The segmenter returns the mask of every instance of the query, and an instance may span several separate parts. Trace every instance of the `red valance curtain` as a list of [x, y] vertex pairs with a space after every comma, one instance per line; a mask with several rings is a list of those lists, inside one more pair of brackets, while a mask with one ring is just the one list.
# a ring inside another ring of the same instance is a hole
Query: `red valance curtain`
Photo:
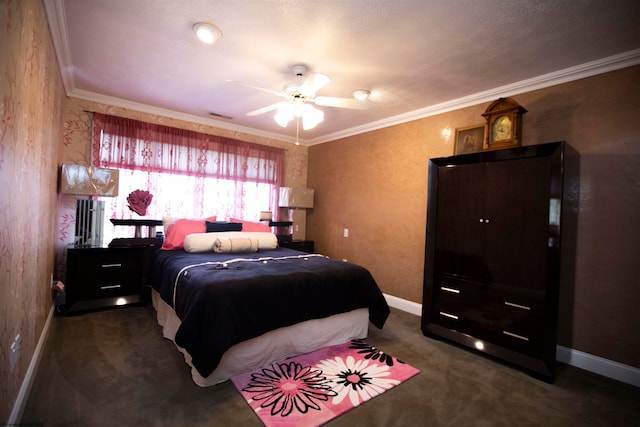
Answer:
[[284, 181], [284, 150], [243, 141], [129, 119], [95, 113], [93, 120], [93, 146], [94, 164], [105, 167], [133, 169], [157, 172], [175, 173], [237, 180], [245, 182], [264, 182], [280, 184]]
[[[120, 201], [135, 189], [146, 189], [154, 195], [155, 206], [149, 206], [150, 217], [163, 215], [196, 217], [217, 214], [219, 219], [226, 217], [258, 218], [260, 210], [278, 211], [278, 188], [284, 184], [285, 150], [248, 142], [98, 113], [94, 113], [92, 143], [93, 165], [121, 169]], [[127, 217], [128, 211], [125, 201], [123, 207], [115, 206], [112, 217]], [[167, 176], [173, 176], [172, 182], [182, 182], [180, 189], [172, 188], [167, 182]], [[211, 200], [215, 201], [216, 212], [211, 212]], [[260, 207], [255, 204], [253, 198], [261, 198]], [[141, 182], [140, 172], [144, 172], [146, 183]], [[138, 188], [126, 188], [126, 184]], [[263, 201], [266, 195], [268, 202]]]

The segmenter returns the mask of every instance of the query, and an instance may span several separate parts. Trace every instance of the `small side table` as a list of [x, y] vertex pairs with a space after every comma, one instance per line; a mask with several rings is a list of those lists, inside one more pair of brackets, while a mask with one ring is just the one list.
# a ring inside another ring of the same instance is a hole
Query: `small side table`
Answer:
[[58, 308], [59, 312], [67, 313], [80, 312], [100, 308], [142, 303], [146, 303], [148, 299], [146, 291], [147, 279], [151, 254], [154, 244], [143, 246], [114, 247], [94, 246], [68, 246], [67, 251], [67, 269], [64, 293], [64, 306]]

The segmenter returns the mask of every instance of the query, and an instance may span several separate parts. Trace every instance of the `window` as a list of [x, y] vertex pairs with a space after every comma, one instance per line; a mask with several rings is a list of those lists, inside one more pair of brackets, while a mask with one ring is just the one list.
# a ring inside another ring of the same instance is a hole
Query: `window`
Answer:
[[[177, 217], [200, 218], [216, 215], [221, 221], [231, 217], [258, 220], [260, 211], [269, 210], [277, 212], [278, 200], [278, 188], [283, 185], [284, 171], [284, 150], [277, 148], [221, 137], [95, 113], [93, 131], [93, 163], [99, 166], [120, 169], [119, 197], [106, 200], [106, 218], [143, 218], [129, 210], [126, 200], [129, 193], [137, 189], [148, 190], [154, 197], [144, 218], [159, 219], [166, 215]], [[105, 242], [114, 237], [113, 227], [109, 223], [104, 234]], [[125, 230], [115, 230], [121, 238]]]

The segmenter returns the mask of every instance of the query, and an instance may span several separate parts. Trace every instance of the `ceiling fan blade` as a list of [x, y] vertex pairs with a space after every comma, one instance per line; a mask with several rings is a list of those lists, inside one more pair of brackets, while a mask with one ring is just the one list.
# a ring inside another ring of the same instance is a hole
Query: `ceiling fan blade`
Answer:
[[330, 78], [324, 74], [320, 73], [311, 73], [304, 81], [300, 86], [299, 91], [304, 96], [313, 96], [319, 90], [323, 87], [330, 82]]
[[246, 115], [249, 116], [255, 116], [263, 114], [276, 109], [284, 102], [279, 102], [253, 111], [247, 113]]
[[267, 93], [273, 94], [280, 97], [287, 98], [289, 96], [281, 91], [277, 91], [256, 86], [232, 80], [227, 80], [228, 83], [232, 83], [236, 84], [250, 88], [256, 89]]
[[341, 98], [333, 97], [317, 96], [311, 101], [318, 105], [323, 106], [343, 108], [356, 109], [365, 110], [371, 107], [371, 102], [367, 100], [361, 101], [356, 99], [348, 98]]

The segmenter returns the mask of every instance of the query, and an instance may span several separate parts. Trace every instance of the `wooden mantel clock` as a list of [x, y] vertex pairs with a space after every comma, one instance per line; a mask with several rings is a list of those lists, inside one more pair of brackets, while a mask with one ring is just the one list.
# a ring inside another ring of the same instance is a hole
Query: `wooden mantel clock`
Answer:
[[491, 103], [482, 115], [486, 119], [487, 127], [487, 134], [484, 141], [483, 150], [489, 150], [516, 147], [521, 145], [522, 141], [522, 115], [528, 111], [511, 98], [501, 98]]

